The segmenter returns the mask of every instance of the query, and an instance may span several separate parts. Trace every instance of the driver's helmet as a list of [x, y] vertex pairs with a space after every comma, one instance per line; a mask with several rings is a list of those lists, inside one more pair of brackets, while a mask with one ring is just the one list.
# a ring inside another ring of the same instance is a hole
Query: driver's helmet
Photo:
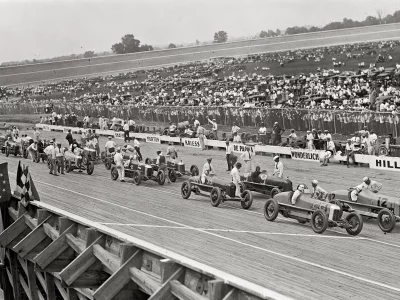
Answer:
[[370, 177], [364, 177], [363, 180], [363, 182], [367, 184], [368, 186], [371, 182], [369, 178]]
[[297, 188], [297, 190], [302, 191], [300, 192], [304, 192], [305, 187], [304, 184], [300, 184]]
[[313, 186], [317, 186], [318, 185], [318, 181], [316, 180], [312, 180], [312, 184]]

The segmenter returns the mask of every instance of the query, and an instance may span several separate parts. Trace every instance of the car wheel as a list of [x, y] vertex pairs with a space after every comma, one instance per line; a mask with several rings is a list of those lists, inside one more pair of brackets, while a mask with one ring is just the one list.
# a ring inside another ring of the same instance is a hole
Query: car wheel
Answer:
[[133, 183], [137, 185], [140, 185], [141, 181], [141, 175], [139, 171], [137, 170], [136, 169], [133, 173]]
[[145, 164], [151, 165], [152, 164], [152, 160], [150, 158], [146, 158], [145, 160]]
[[193, 176], [198, 176], [199, 174], [199, 170], [197, 166], [196, 165], [192, 165], [190, 168], [190, 172], [192, 175]]
[[172, 182], [176, 182], [177, 178], [177, 175], [174, 169], [169, 169], [169, 177], [171, 181]]
[[270, 197], [272, 198], [276, 195], [280, 193], [280, 190], [277, 188], [273, 188], [270, 193]]
[[396, 224], [396, 218], [392, 211], [386, 208], [385, 208], [381, 210], [380, 210], [377, 217], [378, 221], [378, 224], [380, 228], [383, 232], [390, 232], [395, 228]]
[[246, 190], [246, 185], [244, 183], [240, 182], [239, 184], [240, 192], [241, 194], [245, 192]]
[[111, 169], [111, 176], [112, 180], [116, 181], [118, 178], [119, 177], [117, 168], [115, 167], [117, 166], [113, 166]]
[[263, 209], [264, 215], [265, 218], [269, 221], [274, 221], [277, 217], [279, 213], [279, 206], [278, 202], [274, 199], [268, 199], [265, 204]]
[[108, 158], [106, 159], [104, 164], [106, 169], [109, 170], [111, 169], [111, 163], [112, 165], [110, 158]]
[[16, 147], [14, 147], [14, 156], [17, 156], [19, 151], [20, 150]]
[[90, 175], [92, 175], [94, 170], [94, 162], [91, 161], [90, 160], [86, 166], [87, 170], [87, 174]]
[[361, 216], [357, 213], [352, 212], [346, 216], [346, 221], [347, 221], [349, 226], [345, 228], [348, 234], [353, 236], [358, 235], [361, 231], [363, 227], [363, 220]]
[[314, 232], [320, 234], [324, 232], [327, 228], [329, 224], [328, 223], [328, 218], [325, 212], [325, 211], [319, 209], [315, 211], [314, 211], [311, 217], [310, 224], [311, 222], [311, 226]]
[[10, 154], [10, 147], [6, 147], [5, 152], [6, 157], [8, 157]]
[[181, 194], [184, 199], [188, 199], [190, 197], [191, 193], [191, 189], [192, 189], [190, 181], [187, 181], [183, 182], [183, 183], [181, 187]]
[[245, 199], [241, 201], [241, 204], [242, 208], [247, 209], [249, 209], [251, 207], [253, 200], [253, 196], [251, 192], [247, 190], [245, 190], [242, 195], [242, 198]]
[[343, 207], [340, 201], [336, 200], [333, 200], [329, 201], [329, 203], [337, 205], [340, 209], [339, 213], [338, 218], [341, 219], [343, 215]]
[[212, 206], [217, 207], [220, 205], [222, 198], [222, 193], [220, 188], [216, 187], [215, 187], [211, 190], [210, 195], [210, 199]]
[[165, 176], [164, 171], [158, 171], [157, 176], [157, 181], [159, 185], [164, 185], [165, 181]]

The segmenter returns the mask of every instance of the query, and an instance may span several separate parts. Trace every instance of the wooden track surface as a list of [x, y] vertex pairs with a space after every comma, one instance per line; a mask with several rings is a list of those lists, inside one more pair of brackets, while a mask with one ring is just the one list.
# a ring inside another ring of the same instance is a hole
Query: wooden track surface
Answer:
[[[145, 240], [230, 273], [297, 299], [400, 299], [399, 255], [400, 251], [400, 224], [391, 234], [383, 234], [376, 222], [365, 220], [364, 229], [358, 237], [351, 237], [341, 229], [331, 229], [320, 235], [315, 234], [309, 225], [303, 225], [280, 216], [275, 222], [267, 222], [261, 212], [267, 196], [256, 194], [251, 210], [244, 211], [238, 203], [229, 202], [217, 208], [212, 207], [208, 198], [193, 196], [185, 201], [180, 195], [181, 178], [175, 183], [160, 186], [154, 182], [145, 182], [139, 187], [128, 181], [124, 183], [112, 181], [109, 173], [101, 163], [95, 165], [95, 170], [92, 176], [77, 172], [57, 177], [49, 175], [45, 164], [21, 159], [29, 167], [42, 201], [135, 237]], [[367, 175], [383, 184], [382, 195], [398, 195], [400, 173], [376, 171], [365, 168], [347, 168], [337, 164], [323, 168], [318, 164], [284, 159], [285, 172], [296, 184], [303, 182], [310, 186], [311, 179], [318, 179], [323, 187], [329, 190], [347, 188], [361, 182], [362, 177]], [[229, 180], [224, 159], [224, 151], [211, 150], [201, 151], [181, 147], [179, 152], [187, 167], [195, 163], [201, 169], [206, 157], [211, 156], [219, 177]], [[18, 162], [17, 158], [0, 155], [0, 161], [9, 161], [10, 181], [14, 182]], [[155, 157], [155, 152], [167, 146], [142, 143], [143, 157]], [[257, 156], [254, 161], [270, 172], [272, 168], [272, 157]], [[59, 136], [54, 133], [42, 133], [49, 136]]]

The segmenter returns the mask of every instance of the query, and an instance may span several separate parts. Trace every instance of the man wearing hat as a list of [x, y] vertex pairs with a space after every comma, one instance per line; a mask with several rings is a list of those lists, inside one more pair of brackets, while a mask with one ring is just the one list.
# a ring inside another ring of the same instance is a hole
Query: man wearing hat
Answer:
[[233, 154], [233, 147], [230, 143], [228, 139], [226, 142], [226, 159], [228, 167], [227, 171], [231, 171], [232, 165], [232, 159], [234, 155]]
[[[64, 175], [64, 148], [61, 147], [61, 142], [57, 142], [57, 146], [54, 149], [54, 156], [53, 154], [54, 162], [54, 175], [57, 175], [58, 171], [59, 168], [62, 175]], [[58, 163], [58, 167], [57, 165]]]
[[281, 161], [280, 163], [279, 156], [275, 156], [273, 159], [274, 163], [274, 170], [273, 175], [274, 177], [276, 173], [277, 175], [278, 178], [283, 178], [283, 165]]
[[205, 129], [205, 128], [200, 125], [197, 128], [197, 135], [199, 139], [201, 150], [206, 150], [204, 141]]
[[309, 150], [313, 150], [313, 145], [314, 147], [313, 141], [313, 137], [314, 139], [312, 132], [308, 130], [307, 133], [306, 137], [307, 141], [307, 149]]
[[106, 156], [108, 154], [114, 153], [113, 152], [115, 151], [116, 143], [112, 140], [112, 136], [110, 136], [109, 135], [108, 140], [105, 145]]
[[212, 160], [211, 156], [210, 158], [207, 158], [207, 162], [205, 163], [203, 167], [202, 174], [206, 174], [207, 173], [209, 175], [215, 175], [215, 173], [213, 165], [211, 164]]
[[116, 152], [114, 156], [114, 162], [115, 162], [118, 173], [119, 178], [121, 182], [122, 182], [126, 181], [124, 179], [125, 173], [123, 160], [123, 156], [121, 152], [121, 148], [119, 147], [117, 147]]
[[240, 173], [239, 171], [242, 165], [239, 161], [232, 170], [230, 174], [231, 174], [232, 178], [232, 182], [235, 184], [236, 188], [235, 192], [235, 196], [241, 198], [240, 185], [241, 180], [240, 177]]
[[212, 124], [212, 128], [214, 136], [215, 139], [218, 140], [218, 134], [217, 132], [218, 126], [215, 118], [212, 120], [208, 118], [208, 121]]
[[162, 151], [157, 151], [157, 158], [156, 163], [159, 167], [159, 170], [163, 171], [165, 176], [167, 183], [171, 183], [171, 181], [169, 175], [169, 171], [167, 167], [166, 161], [166, 157], [164, 155]]
[[57, 175], [56, 172], [57, 172], [54, 167], [55, 166], [55, 162], [53, 158], [54, 150], [54, 142], [52, 141], [50, 141], [50, 143], [44, 150], [44, 152], [47, 156], [47, 158], [50, 162], [50, 167], [49, 174], [53, 174], [53, 169], [55, 173], [55, 175]]
[[138, 141], [136, 137], [134, 137], [133, 144], [134, 144], [134, 148], [137, 154], [138, 159], [139, 163], [143, 159], [140, 151], [140, 142]]
[[130, 140], [129, 133], [129, 126], [128, 122], [125, 122], [124, 126], [123, 124], [124, 138], [124, 142], [126, 142]]
[[272, 145], [276, 145], [281, 143], [281, 134], [283, 133], [283, 129], [279, 126], [278, 122], [275, 122], [272, 129], [273, 133]]
[[349, 168], [349, 159], [352, 158], [354, 164], [355, 162], [355, 158], [354, 153], [356, 149], [355, 148], [354, 144], [351, 139], [347, 139], [347, 142], [345, 148], [347, 159], [347, 168]]

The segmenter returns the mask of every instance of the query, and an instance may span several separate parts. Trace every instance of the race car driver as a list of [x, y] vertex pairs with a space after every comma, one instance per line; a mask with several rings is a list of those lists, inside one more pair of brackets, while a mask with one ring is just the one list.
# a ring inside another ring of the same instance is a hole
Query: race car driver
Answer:
[[312, 180], [312, 189], [311, 198], [317, 199], [320, 200], [325, 200], [327, 196], [327, 191], [326, 191], [318, 185], [320, 183], [316, 180]]
[[292, 196], [292, 200], [291, 198], [292, 205], [295, 205], [299, 197], [304, 191], [305, 187], [304, 184], [299, 184], [296, 190], [296, 192], [295, 190]]
[[353, 189], [351, 192], [351, 200], [355, 202], [357, 201], [358, 197], [359, 194], [364, 190], [369, 188], [371, 183], [371, 181], [368, 176], [363, 178], [363, 183], [360, 184], [353, 188]]

